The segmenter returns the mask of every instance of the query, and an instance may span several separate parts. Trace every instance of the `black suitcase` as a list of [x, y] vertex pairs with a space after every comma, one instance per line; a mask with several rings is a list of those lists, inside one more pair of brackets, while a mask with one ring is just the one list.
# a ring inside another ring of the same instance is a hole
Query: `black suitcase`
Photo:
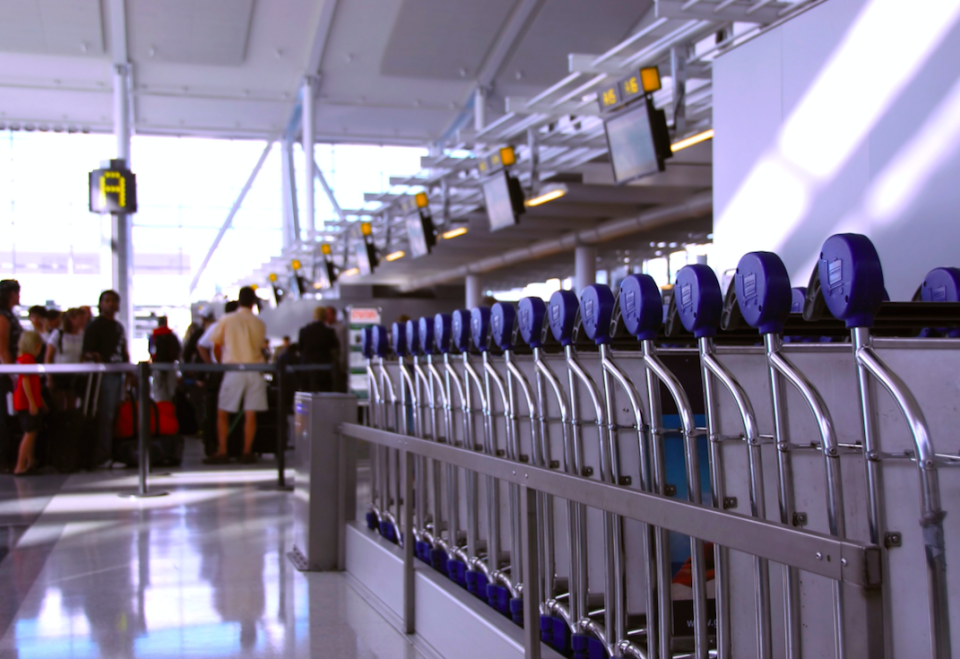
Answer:
[[48, 417], [45, 432], [45, 461], [62, 473], [72, 473], [82, 469], [93, 469], [98, 429], [96, 410], [99, 394], [100, 374], [91, 374], [88, 380], [86, 392], [79, 409], [52, 412]]
[[182, 386], [177, 388], [174, 398], [174, 402], [180, 433], [182, 436], [192, 436], [198, 433], [199, 429], [194, 408], [188, 397], [187, 391]]

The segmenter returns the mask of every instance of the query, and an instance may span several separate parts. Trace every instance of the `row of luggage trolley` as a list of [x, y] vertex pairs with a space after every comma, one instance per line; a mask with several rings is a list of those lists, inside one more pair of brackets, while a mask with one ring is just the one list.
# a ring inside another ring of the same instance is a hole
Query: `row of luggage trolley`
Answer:
[[[836, 579], [672, 531], [670, 518], [655, 526], [544, 492], [537, 492], [538, 601], [540, 638], [563, 655], [578, 657], [952, 657], [951, 627], [958, 622], [960, 583], [946, 568], [947, 550], [960, 546], [960, 522], [946, 513], [960, 492], [957, 388], [960, 378], [960, 270], [938, 267], [924, 279], [914, 302], [887, 302], [880, 262], [872, 243], [862, 235], [842, 234], [826, 240], [808, 289], [793, 289], [779, 257], [760, 251], [743, 256], [726, 294], [709, 266], [687, 265], [665, 296], [647, 275], [629, 275], [615, 294], [607, 285], [590, 285], [580, 295], [558, 290], [548, 302], [533, 298], [365, 330], [364, 340], [373, 427], [510, 462], [710, 507], [732, 521], [743, 515], [870, 546], [875, 561], [858, 562], [859, 580]], [[367, 526], [396, 544], [414, 543], [414, 555], [518, 624], [524, 626], [521, 486], [420, 456], [415, 459], [412, 500], [404, 502], [405, 473], [398, 450], [377, 445], [371, 452], [372, 498]], [[789, 546], [756, 548], [766, 557], [789, 553]], [[817, 553], [815, 561], [841, 561], [849, 571], [848, 557]], [[401, 528], [406, 503], [412, 528]]]

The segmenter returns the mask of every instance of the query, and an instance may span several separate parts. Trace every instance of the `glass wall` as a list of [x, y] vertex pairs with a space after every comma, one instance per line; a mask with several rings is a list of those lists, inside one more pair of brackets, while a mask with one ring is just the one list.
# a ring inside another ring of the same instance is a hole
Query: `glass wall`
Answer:
[[[133, 217], [134, 295], [137, 307], [187, 306], [191, 300], [211, 299], [282, 251], [282, 187], [280, 146], [275, 144], [192, 296], [188, 287], [266, 144], [262, 141], [136, 136], [132, 140], [132, 169], [137, 175], [139, 212]], [[100, 290], [111, 287], [110, 219], [88, 213], [87, 174], [116, 151], [112, 135], [101, 135], [0, 131], [0, 278], [17, 278], [22, 284], [24, 305], [49, 303], [61, 308], [94, 303]], [[343, 210], [364, 209], [363, 193], [388, 191], [390, 176], [415, 174], [426, 149], [361, 145], [317, 145], [315, 157]], [[316, 183], [317, 224], [338, 218], [321, 186]], [[304, 204], [304, 157], [298, 145], [294, 153], [300, 209]]]

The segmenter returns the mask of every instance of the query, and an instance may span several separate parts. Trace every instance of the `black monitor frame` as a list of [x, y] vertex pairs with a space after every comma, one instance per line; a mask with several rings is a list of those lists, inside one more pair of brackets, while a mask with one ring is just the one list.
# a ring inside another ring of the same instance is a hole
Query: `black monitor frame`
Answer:
[[[620, 111], [604, 118], [604, 130], [610, 157], [611, 168], [613, 172], [616, 185], [623, 185], [635, 180], [666, 170], [666, 160], [673, 156], [669, 129], [664, 110], [655, 108], [651, 96], [646, 96], [643, 100], [644, 106], [637, 103], [630, 103]], [[608, 122], [616, 120], [645, 107], [652, 137], [658, 170], [639, 174], [622, 179], [618, 179], [613, 156], [614, 149], [611, 143], [608, 127]]]
[[[483, 192], [485, 209], [487, 214], [490, 231], [497, 231], [519, 223], [519, 218], [526, 210], [525, 197], [520, 181], [510, 175], [508, 169], [503, 169], [484, 179], [481, 185]], [[508, 224], [495, 225], [490, 213], [490, 205], [488, 201], [488, 186], [500, 183], [501, 179], [505, 179], [513, 215], [513, 221]]]
[[[406, 218], [405, 222], [406, 224], [412, 258], [419, 258], [423, 256], [429, 255], [436, 244], [436, 238], [435, 229], [429, 208], [421, 208], [416, 215], [412, 215]], [[415, 247], [416, 232], [422, 232], [424, 251]]]

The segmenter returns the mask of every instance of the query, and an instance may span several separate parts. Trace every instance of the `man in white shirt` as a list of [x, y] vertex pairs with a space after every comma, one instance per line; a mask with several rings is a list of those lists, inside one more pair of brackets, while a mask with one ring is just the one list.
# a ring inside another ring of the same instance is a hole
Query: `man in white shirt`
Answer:
[[[257, 462], [257, 456], [251, 452], [256, 432], [256, 412], [268, 410], [267, 388], [261, 372], [229, 371], [224, 374], [218, 398], [218, 452], [204, 460], [205, 464], [224, 464], [228, 461], [227, 446], [229, 431], [229, 415], [243, 409], [245, 417], [243, 454], [240, 461], [245, 464]], [[260, 364], [265, 362], [261, 348], [266, 336], [265, 324], [253, 314], [252, 309], [258, 299], [255, 292], [251, 287], [243, 287], [239, 294], [239, 307], [236, 312], [226, 315], [216, 324], [211, 338], [217, 358], [222, 364]]]

